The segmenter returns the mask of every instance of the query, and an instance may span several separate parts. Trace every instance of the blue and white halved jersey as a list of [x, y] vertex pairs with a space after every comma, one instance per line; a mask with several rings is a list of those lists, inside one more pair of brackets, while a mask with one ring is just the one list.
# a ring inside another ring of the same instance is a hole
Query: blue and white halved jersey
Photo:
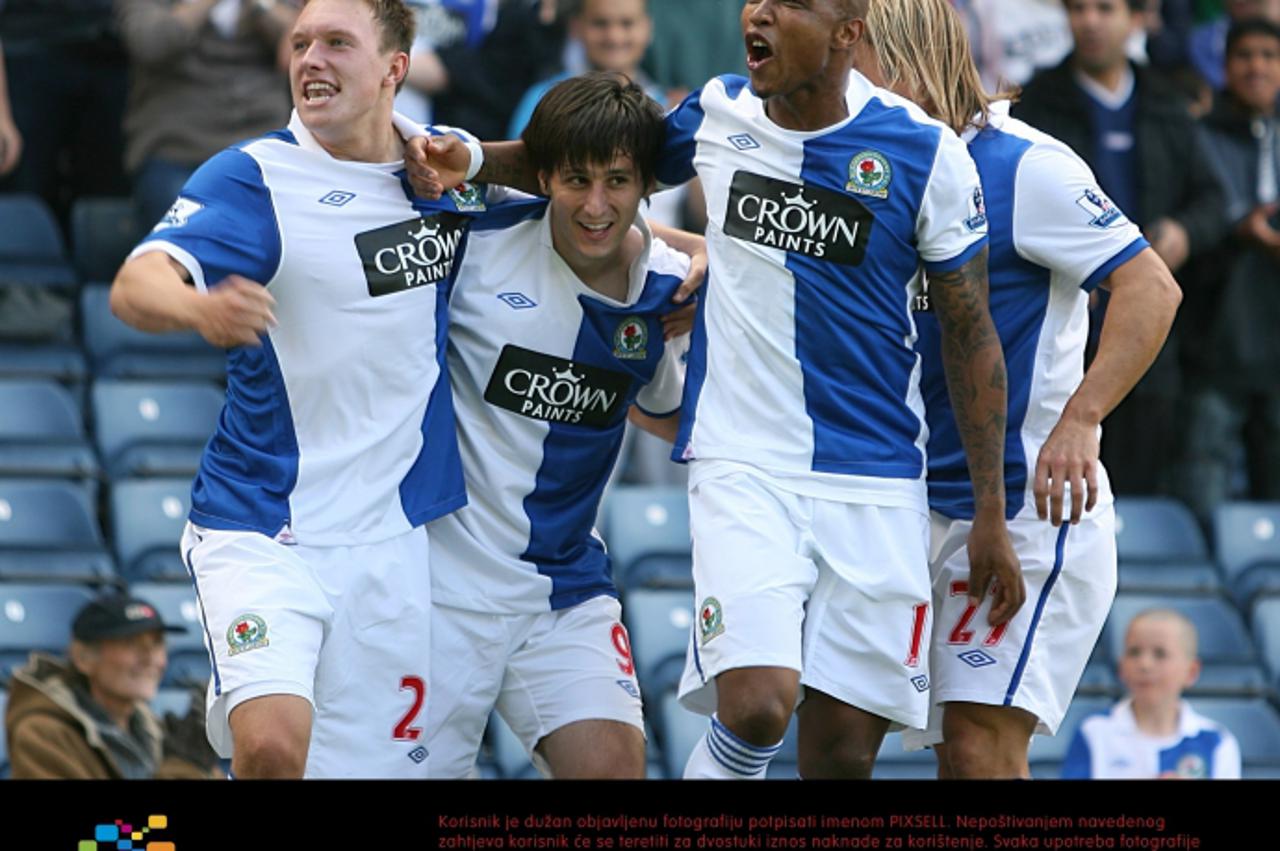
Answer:
[[688, 269], [688, 258], [653, 238], [640, 218], [646, 248], [632, 264], [627, 301], [617, 302], [586, 287], [553, 248], [544, 199], [519, 203], [507, 226], [495, 229], [493, 218], [473, 227], [452, 298], [449, 362], [470, 504], [429, 526], [434, 602], [467, 610], [512, 614], [562, 609], [603, 594], [616, 595], [605, 548], [593, 529], [601, 495], [617, 459], [630, 404], [656, 417], [673, 415], [680, 407], [687, 338], [664, 345], [661, 316], [674, 310], [671, 298]]
[[[261, 337], [262, 345], [229, 350], [226, 403], [193, 485], [191, 521], [210, 528], [251, 531], [312, 546], [353, 545], [391, 538], [461, 506], [466, 500], [448, 382], [438, 380], [444, 369], [447, 308], [455, 255], [460, 253], [470, 221], [486, 209], [478, 187], [464, 187], [435, 202], [414, 200], [400, 163], [372, 164], [335, 160], [312, 137], [295, 113], [287, 129], [221, 151], [193, 174], [169, 214], [130, 256], [161, 250], [185, 267], [202, 292], [233, 273], [264, 284], [275, 298], [277, 326]], [[422, 130], [400, 126], [406, 136]]]
[[[1088, 294], [1120, 266], [1149, 246], [1139, 231], [1102, 192], [1088, 166], [1065, 145], [1007, 114], [1007, 104], [997, 104], [986, 128], [965, 133], [982, 180], [990, 229], [990, 310], [1002, 343], [1007, 367], [1008, 407], [1005, 454], [1007, 517], [1034, 516], [1033, 472], [1040, 450], [1082, 380], [1088, 327]], [[928, 480], [930, 508], [952, 518], [971, 519], [974, 511], [972, 486], [945, 381], [938, 324], [931, 312], [917, 313], [923, 367], [922, 385], [928, 416]], [[1112, 498], [1105, 470], [1098, 465], [1099, 504], [1106, 506]]]
[[1182, 779], [1239, 779], [1241, 775], [1241, 754], [1238, 742], [1231, 732], [1218, 723], [1195, 712], [1186, 701], [1181, 701], [1178, 732], [1163, 739], [1146, 735], [1139, 730], [1130, 699], [1124, 699], [1107, 713], [1089, 716], [1082, 722], [1069, 747], [1062, 769], [1063, 779], [1154, 779], [1162, 777], [1174, 777]]
[[695, 327], [677, 458], [699, 460], [690, 483], [728, 464], [747, 464], [773, 475], [783, 485], [812, 496], [925, 510], [925, 430], [911, 304], [919, 289], [918, 267], [950, 272], [966, 263], [986, 245], [986, 223], [970, 207], [980, 188], [976, 171], [960, 138], [907, 101], [872, 85], [854, 72], [847, 97], [850, 118], [820, 131], [785, 130], [766, 117], [765, 104], [740, 76], [717, 77], [667, 115], [667, 140], [657, 176], [665, 185], [701, 177], [707, 201], [709, 270]]

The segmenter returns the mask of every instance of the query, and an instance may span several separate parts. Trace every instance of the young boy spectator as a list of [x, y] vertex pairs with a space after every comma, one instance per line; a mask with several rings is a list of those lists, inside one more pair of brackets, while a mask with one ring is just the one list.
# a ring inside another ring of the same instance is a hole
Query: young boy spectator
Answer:
[[1200, 670], [1195, 627], [1187, 618], [1174, 610], [1152, 609], [1139, 613], [1129, 624], [1118, 672], [1129, 694], [1107, 714], [1088, 717], [1076, 733], [1063, 766], [1063, 779], [1239, 779], [1241, 775], [1241, 753], [1235, 737], [1219, 724], [1195, 712], [1182, 697], [1182, 692], [1197, 680]]

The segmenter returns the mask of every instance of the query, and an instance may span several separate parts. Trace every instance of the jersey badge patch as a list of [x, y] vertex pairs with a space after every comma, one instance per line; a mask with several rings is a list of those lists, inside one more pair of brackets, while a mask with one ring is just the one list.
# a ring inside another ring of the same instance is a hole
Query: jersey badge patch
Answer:
[[259, 648], [268, 646], [267, 625], [264, 619], [254, 613], [247, 613], [235, 618], [227, 631], [226, 636], [229, 646], [229, 654], [233, 655]]
[[1091, 189], [1086, 189], [1076, 202], [1090, 217], [1089, 225], [1099, 229], [1106, 229], [1111, 227], [1123, 218], [1123, 214], [1117, 206], [1099, 190]]
[[184, 197], [178, 197], [160, 221], [154, 227], [152, 232], [185, 226], [192, 216], [204, 209], [204, 205]]
[[449, 196], [453, 201], [458, 211], [463, 212], [482, 212], [486, 210], [486, 206], [482, 192], [477, 185], [465, 182], [448, 192]]
[[851, 160], [848, 168], [849, 179], [845, 190], [858, 194], [883, 199], [887, 198], [889, 188], [892, 178], [892, 169], [886, 158], [876, 151], [868, 150], [855, 155]]
[[707, 597], [699, 608], [699, 624], [702, 646], [717, 636], [724, 633], [725, 628], [721, 603], [714, 597]]
[[615, 332], [613, 355], [621, 360], [644, 360], [647, 356], [648, 329], [645, 322], [640, 317], [632, 316], [624, 319]]
[[988, 222], [983, 192], [980, 186], [974, 189], [970, 203], [970, 216], [964, 220], [965, 227], [972, 234], [986, 229]]

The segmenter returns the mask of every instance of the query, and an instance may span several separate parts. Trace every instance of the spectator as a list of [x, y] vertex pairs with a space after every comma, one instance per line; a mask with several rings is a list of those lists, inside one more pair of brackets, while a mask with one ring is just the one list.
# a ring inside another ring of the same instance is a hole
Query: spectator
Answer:
[[149, 227], [162, 217], [191, 173], [210, 156], [232, 143], [265, 133], [287, 122], [290, 101], [286, 78], [278, 66], [279, 44], [296, 16], [296, 8], [286, 0], [115, 0], [120, 29], [130, 60], [132, 73], [124, 129], [126, 138], [125, 164], [134, 181], [134, 194], [141, 222]]
[[0, 184], [0, 191], [37, 193], [52, 207], [65, 225], [73, 199], [82, 195], [119, 195], [128, 192], [122, 166], [123, 139], [120, 128], [127, 88], [127, 64], [112, 20], [112, 0], [0, 0], [0, 27], [13, 122], [24, 140], [23, 155], [14, 172]]
[[1225, 0], [1223, 13], [1212, 20], [1195, 27], [1190, 34], [1188, 52], [1191, 63], [1196, 70], [1216, 92], [1222, 90], [1226, 83], [1224, 70], [1227, 33], [1233, 22], [1263, 17], [1280, 24], [1280, 0]]
[[1058, 64], [1071, 50], [1070, 30], [1060, 0], [965, 0], [958, 4], [972, 29], [971, 35], [985, 88], [994, 91], [1005, 88], [1007, 84], [1021, 85], [1027, 82], [1037, 69]]
[[1220, 725], [1196, 713], [1182, 697], [1182, 692], [1196, 681], [1200, 673], [1195, 625], [1174, 610], [1152, 609], [1137, 614], [1128, 626], [1119, 674], [1129, 694], [1108, 713], [1087, 717], [1076, 733], [1063, 764], [1063, 779], [1238, 779], [1241, 775], [1241, 753], [1235, 737]]
[[14, 779], [197, 779], [215, 776], [216, 757], [205, 740], [202, 696], [193, 696], [191, 711], [181, 720], [170, 714], [161, 723], [146, 704], [155, 697], [167, 663], [163, 633], [185, 629], [165, 624], [151, 605], [134, 597], [115, 595], [101, 597], [85, 605], [73, 621], [69, 660], [33, 653], [28, 664], [14, 672], [5, 722]]
[[[1065, 0], [1076, 49], [1061, 65], [1041, 72], [1028, 84], [1013, 115], [1067, 143], [1090, 165], [1105, 192], [1142, 228], [1151, 245], [1175, 274], [1189, 257], [1199, 255], [1216, 245], [1223, 231], [1222, 191], [1206, 164], [1210, 159], [1200, 150], [1185, 101], [1157, 75], [1127, 59], [1126, 44], [1139, 23], [1143, 0]], [[1182, 381], [1177, 361], [1178, 324], [1149, 374], [1104, 423], [1103, 460], [1117, 494], [1145, 494], [1170, 490], [1170, 458], [1178, 457], [1173, 424]], [[1097, 227], [1107, 226], [1107, 210], [1095, 210]], [[1096, 311], [1094, 326], [1100, 325], [1101, 311]]]
[[470, 51], [477, 50], [496, 24], [499, 0], [405, 0], [415, 13], [416, 27], [409, 72], [395, 102], [395, 110], [421, 124], [433, 123], [432, 96], [445, 90], [449, 77], [438, 52], [455, 48]]
[[7, 81], [5, 77], [3, 48], [0, 44], [0, 176], [7, 174], [17, 166], [21, 155], [22, 139], [12, 115]]
[[1280, 339], [1274, 332], [1280, 321], [1280, 154], [1276, 105], [1280, 92], [1280, 26], [1262, 18], [1234, 23], [1227, 38], [1225, 90], [1202, 126], [1206, 149], [1215, 152], [1209, 162], [1226, 190], [1225, 218], [1233, 234], [1188, 282], [1188, 322], [1184, 355], [1188, 371], [1189, 391], [1186, 453], [1177, 491], [1207, 526], [1215, 505], [1236, 495], [1231, 488], [1235, 465], [1245, 445], [1246, 424], [1252, 419], [1254, 440], [1249, 441], [1249, 497], [1261, 500], [1280, 500], [1280, 387], [1275, 380], [1280, 364]]

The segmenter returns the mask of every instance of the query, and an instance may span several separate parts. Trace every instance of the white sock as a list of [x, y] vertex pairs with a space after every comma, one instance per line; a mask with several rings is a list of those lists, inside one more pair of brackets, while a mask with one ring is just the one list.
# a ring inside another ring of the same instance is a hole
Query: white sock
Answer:
[[708, 732], [701, 738], [691, 753], [683, 775], [685, 779], [764, 779], [768, 765], [781, 746], [781, 741], [769, 747], [755, 746], [739, 738], [720, 722], [713, 714]]

